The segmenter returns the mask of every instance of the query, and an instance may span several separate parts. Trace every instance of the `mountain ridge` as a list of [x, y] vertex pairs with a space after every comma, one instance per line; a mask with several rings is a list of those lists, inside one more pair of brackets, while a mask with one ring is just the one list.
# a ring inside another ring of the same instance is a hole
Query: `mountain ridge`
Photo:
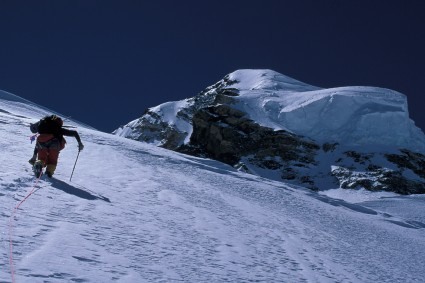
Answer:
[[[388, 190], [402, 193], [425, 192], [424, 176], [421, 172], [425, 169], [424, 164], [425, 136], [409, 117], [406, 96], [396, 91], [374, 87], [344, 87], [324, 89], [309, 85], [270, 70], [237, 70], [192, 98], [174, 102], [168, 102], [147, 110], [143, 116], [116, 130], [115, 134], [186, 153], [213, 158], [252, 173], [262, 171], [255, 167], [271, 169], [261, 175], [304, 185], [308, 183], [313, 190], [331, 188], [346, 183], [337, 178], [332, 170], [332, 165], [345, 166], [350, 172], [347, 177], [358, 171], [370, 171], [371, 175], [381, 175], [378, 186], [370, 177], [368, 182], [357, 183], [354, 187], [365, 187], [371, 190]], [[345, 149], [338, 151], [340, 155], [325, 169], [321, 167], [319, 157], [328, 152], [328, 145]], [[353, 165], [349, 159], [350, 151], [361, 148], [356, 154], [367, 156], [374, 153], [372, 149], [380, 148], [375, 158], [369, 158], [365, 167], [365, 162]], [[401, 148], [418, 153], [414, 166], [399, 163], [406, 157]], [[302, 152], [303, 144], [314, 143], [315, 152]], [[346, 160], [345, 164], [338, 164], [341, 159]], [[389, 169], [384, 174], [381, 168]], [[386, 157], [397, 154], [397, 158]], [[295, 135], [297, 142], [292, 141]]]
[[[100, 132], [75, 123], [85, 146], [79, 157], [72, 182], [68, 182], [77, 154], [77, 144], [71, 138], [60, 156], [54, 180], [44, 177], [36, 184], [27, 160], [32, 155], [33, 147], [29, 141], [29, 122], [37, 120], [47, 113], [36, 106], [0, 98], [0, 189], [1, 206], [0, 224], [4, 249], [0, 250], [0, 282], [10, 282], [10, 250], [12, 250], [16, 282], [175, 282], [249, 282], [256, 281], [279, 282], [417, 282], [423, 279], [425, 232], [424, 195], [401, 196], [391, 193], [369, 193], [361, 190], [350, 192], [351, 203], [342, 200], [348, 192], [340, 189], [321, 193], [313, 192], [305, 188], [239, 172], [234, 168], [221, 162], [182, 154], [151, 145]], [[35, 186], [35, 191], [11, 217], [14, 208]]]

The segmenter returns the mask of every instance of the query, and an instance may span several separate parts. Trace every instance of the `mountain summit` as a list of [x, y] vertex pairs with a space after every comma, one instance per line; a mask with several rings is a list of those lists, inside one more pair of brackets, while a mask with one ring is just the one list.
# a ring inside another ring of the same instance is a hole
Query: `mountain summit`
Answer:
[[[390, 190], [402, 193], [425, 192], [423, 181], [425, 176], [424, 169], [425, 135], [409, 117], [406, 96], [398, 92], [384, 88], [357, 86], [324, 89], [306, 84], [271, 70], [237, 70], [194, 97], [175, 102], [168, 102], [149, 109], [139, 118], [113, 132], [118, 135], [199, 156], [207, 156], [229, 164], [248, 172], [270, 178], [308, 184], [314, 189], [330, 188], [337, 184], [341, 186], [362, 187], [373, 190]], [[354, 176], [361, 176], [362, 182], [346, 181]], [[358, 165], [352, 165], [351, 159]]]
[[[425, 148], [425, 136], [409, 117], [406, 96], [393, 90], [374, 87], [344, 87], [324, 89], [306, 84], [271, 70], [238, 70], [226, 76], [223, 80], [208, 88], [196, 97], [176, 102], [169, 102], [150, 109], [145, 113], [156, 118], [150, 122], [157, 123], [157, 118], [178, 132], [183, 133], [185, 137], [191, 134], [190, 126], [186, 122], [190, 121], [191, 113], [185, 110], [191, 108], [196, 110], [213, 104], [212, 100], [222, 91], [224, 95], [233, 96], [232, 108], [243, 111], [251, 119], [260, 125], [278, 130], [284, 129], [296, 134], [302, 135], [320, 142], [336, 142], [346, 145], [384, 145], [401, 147], [423, 152]], [[145, 130], [138, 130], [146, 127], [146, 116], [142, 116], [114, 132], [119, 135], [149, 142], [153, 140], [160, 145], [170, 142], [159, 136], [147, 134]], [[184, 139], [179, 142], [183, 143], [189, 139]], [[180, 115], [180, 110], [186, 114]]]

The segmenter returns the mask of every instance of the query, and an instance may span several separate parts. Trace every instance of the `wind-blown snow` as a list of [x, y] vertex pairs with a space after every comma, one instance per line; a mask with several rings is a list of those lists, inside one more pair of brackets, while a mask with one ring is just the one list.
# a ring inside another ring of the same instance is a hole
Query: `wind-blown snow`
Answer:
[[419, 151], [425, 151], [425, 136], [409, 117], [406, 97], [402, 94], [392, 90], [374, 87], [345, 87], [322, 89], [299, 82], [293, 79], [270, 70], [241, 70], [229, 75], [231, 79], [239, 81], [234, 87], [240, 89], [240, 96], [236, 97], [238, 102], [236, 107], [248, 113], [249, 117], [264, 126], [279, 129], [285, 129], [311, 138], [320, 142], [336, 142], [346, 145], [383, 145], [409, 148]]
[[[423, 212], [424, 196], [379, 198], [371, 202], [354, 204], [255, 176], [241, 173], [226, 165], [210, 160], [191, 157], [146, 144], [103, 133], [80, 126], [79, 131], [85, 146], [79, 157], [72, 182], [68, 182], [77, 154], [77, 143], [69, 137], [67, 148], [62, 151], [55, 179], [42, 178], [35, 193], [24, 202], [13, 220], [13, 257], [16, 270], [16, 282], [304, 282], [419, 282], [423, 280], [425, 261], [425, 216]], [[9, 251], [9, 218], [16, 204], [26, 196], [34, 183], [28, 160], [32, 154], [33, 146], [29, 142], [29, 122], [38, 120], [47, 111], [21, 101], [12, 101], [0, 96], [0, 167], [0, 192], [2, 244], [0, 267], [0, 282], [10, 282]]]

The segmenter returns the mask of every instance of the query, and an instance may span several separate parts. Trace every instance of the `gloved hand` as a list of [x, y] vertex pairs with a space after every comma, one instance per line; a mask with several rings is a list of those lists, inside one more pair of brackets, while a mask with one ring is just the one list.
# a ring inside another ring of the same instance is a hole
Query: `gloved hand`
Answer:
[[34, 164], [36, 160], [36, 155], [35, 155], [28, 161], [31, 165], [35, 165]]
[[82, 151], [84, 149], [84, 145], [81, 143], [79, 143], [78, 147], [79, 151]]

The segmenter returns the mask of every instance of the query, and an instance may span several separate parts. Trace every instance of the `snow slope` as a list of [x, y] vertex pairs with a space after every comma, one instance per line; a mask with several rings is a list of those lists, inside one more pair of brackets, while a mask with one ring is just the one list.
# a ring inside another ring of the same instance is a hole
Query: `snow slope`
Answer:
[[[425, 196], [402, 197], [387, 195], [366, 202], [352, 203], [251, 175], [244, 174], [216, 161], [191, 157], [146, 144], [122, 138], [80, 126], [79, 130], [86, 148], [81, 152], [72, 182], [68, 181], [77, 153], [77, 143], [69, 137], [67, 147], [61, 154], [55, 179], [43, 178], [37, 185], [36, 191], [21, 206], [12, 221], [13, 258], [16, 282], [321, 282], [423, 282], [425, 261], [425, 215], [424, 210]], [[48, 112], [24, 101], [9, 100], [5, 95], [0, 100], [0, 182], [2, 247], [0, 265], [0, 282], [11, 282], [9, 246], [10, 216], [15, 206], [30, 192], [34, 182], [28, 162], [34, 148], [29, 142], [28, 122], [36, 120]]]

